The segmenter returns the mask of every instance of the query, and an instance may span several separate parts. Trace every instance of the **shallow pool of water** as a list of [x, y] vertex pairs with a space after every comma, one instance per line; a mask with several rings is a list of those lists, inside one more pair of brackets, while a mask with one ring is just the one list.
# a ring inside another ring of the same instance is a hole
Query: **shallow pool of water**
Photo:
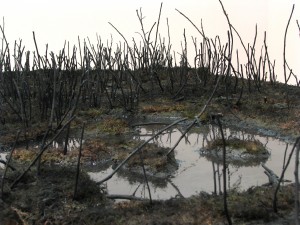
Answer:
[[[68, 140], [67, 150], [70, 151], [77, 149], [80, 147], [80, 139], [72, 137], [71, 136]], [[57, 140], [52, 143], [52, 147], [57, 148], [64, 148], [65, 144], [65, 140], [60, 139], [62, 140]], [[81, 143], [84, 143], [84, 139], [83, 142]], [[37, 147], [38, 149], [38, 146]]]
[[[167, 199], [172, 197], [181, 196], [188, 197], [203, 191], [210, 193], [214, 192], [219, 193], [222, 189], [222, 166], [212, 162], [205, 157], [200, 155], [201, 148], [205, 147], [208, 141], [220, 137], [220, 132], [217, 126], [208, 125], [201, 128], [194, 129], [186, 134], [175, 150], [175, 157], [179, 167], [173, 175], [161, 185], [150, 182], [150, 186], [151, 194], [153, 199]], [[226, 128], [224, 131], [226, 138], [237, 138], [245, 140], [259, 140], [267, 149], [271, 153], [265, 164], [266, 166], [272, 170], [280, 177], [283, 166], [285, 151], [288, 156], [293, 146], [280, 140], [264, 136], [246, 133], [242, 131]], [[264, 170], [258, 162], [256, 166], [243, 166], [229, 165], [227, 170], [228, 182], [228, 189], [233, 189], [244, 190], [254, 186], [258, 186], [268, 183], [268, 177], [264, 174]], [[148, 191], [145, 184], [125, 177], [118, 173], [106, 182], [108, 193], [113, 194], [131, 195], [135, 192], [135, 196], [149, 198]], [[185, 128], [175, 128], [157, 137], [152, 143], [157, 143], [159, 146], [172, 148], [183, 132]], [[135, 139], [146, 140], [162, 127], [157, 126], [147, 126], [137, 128], [140, 133], [133, 138]], [[97, 172], [90, 172], [89, 174], [93, 180], [99, 181], [106, 177], [112, 170], [111, 166], [108, 170]], [[293, 172], [294, 168], [294, 156], [290, 165], [286, 172], [285, 179], [290, 180], [294, 180]]]

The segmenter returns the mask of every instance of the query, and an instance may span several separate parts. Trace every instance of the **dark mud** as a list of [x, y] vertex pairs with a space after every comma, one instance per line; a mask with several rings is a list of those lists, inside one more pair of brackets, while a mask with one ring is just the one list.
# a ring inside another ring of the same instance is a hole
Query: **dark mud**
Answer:
[[[42, 159], [42, 173], [37, 177], [34, 167], [30, 172], [15, 189], [9, 190], [10, 186], [17, 176], [21, 174], [39, 149], [33, 147], [38, 143], [46, 129], [41, 124], [29, 135], [31, 142], [27, 151], [24, 145], [24, 139], [19, 143], [13, 158], [12, 165], [18, 169], [14, 172], [8, 171], [0, 213], [0, 224], [147, 224], [224, 224], [225, 219], [223, 211], [222, 196], [203, 193], [184, 199], [180, 197], [164, 201], [153, 201], [151, 205], [150, 200], [138, 201], [128, 201], [116, 203], [107, 198], [105, 186], [99, 186], [88, 177], [87, 172], [95, 166], [104, 170], [122, 161], [140, 142], [131, 138], [137, 134], [133, 127], [138, 124], [153, 122], [163, 124], [169, 124], [178, 118], [189, 117], [189, 119], [179, 125], [184, 129], [203, 106], [207, 98], [186, 100], [177, 107], [173, 108], [174, 100], [157, 98], [151, 102], [147, 99], [141, 100], [141, 110], [135, 114], [125, 113], [121, 110], [112, 111], [109, 116], [100, 110], [92, 118], [90, 114], [79, 113], [76, 123], [72, 129], [76, 129], [73, 136], [77, 141], [80, 130], [78, 126], [83, 121], [87, 122], [83, 150], [78, 199], [73, 200], [75, 169], [78, 153], [77, 147], [69, 151], [67, 155], [63, 155], [62, 142], [46, 151]], [[205, 124], [215, 123], [209, 119], [210, 113], [223, 113], [222, 123], [226, 126], [252, 133], [259, 134], [280, 139], [292, 144], [300, 134], [299, 125], [300, 117], [299, 100], [297, 92], [291, 87], [291, 108], [279, 107], [278, 103], [284, 103], [284, 98], [279, 94], [281, 89], [273, 90], [271, 86], [262, 93], [249, 94], [242, 99], [242, 104], [238, 106], [227, 106], [220, 97], [214, 98], [201, 122]], [[294, 185], [282, 186], [278, 195], [279, 213], [275, 214], [272, 210], [273, 187], [257, 187], [241, 192], [234, 190], [228, 193], [229, 199], [229, 209], [235, 224], [291, 224], [294, 204]], [[156, 179], [171, 176], [175, 170], [167, 167], [171, 164], [166, 159], [157, 161], [166, 150], [154, 145], [149, 145], [149, 151], [145, 155], [149, 160], [144, 162], [150, 182]], [[136, 181], [142, 182], [144, 178], [136, 158], [120, 171], [121, 175]], [[9, 150], [14, 141], [17, 128], [6, 124], [1, 133], [2, 151]], [[116, 130], [102, 125], [108, 117], [110, 126], [116, 126]], [[267, 104], [263, 101], [265, 94], [269, 94]], [[157, 185], [163, 186], [167, 183], [158, 181]], [[165, 107], [159, 109], [160, 104]], [[172, 106], [170, 110], [166, 106]], [[119, 120], [115, 123], [111, 120]], [[1, 175], [4, 169], [0, 169]], [[156, 107], [146, 107], [152, 105]]]

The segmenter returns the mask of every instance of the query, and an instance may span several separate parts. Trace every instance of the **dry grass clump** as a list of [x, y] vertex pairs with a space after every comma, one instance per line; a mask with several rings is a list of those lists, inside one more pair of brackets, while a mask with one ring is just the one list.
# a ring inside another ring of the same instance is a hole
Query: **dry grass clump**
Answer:
[[[63, 149], [61, 148], [51, 148], [46, 151], [45, 151], [41, 157], [41, 162], [44, 163], [63, 163], [61, 162], [75, 163], [78, 156], [78, 151], [69, 151], [67, 155], [63, 155]], [[21, 149], [16, 149], [13, 154], [13, 159], [18, 161], [21, 162], [30, 162], [35, 159], [39, 152], [39, 148], [31, 148], [27, 149], [23, 148], [19, 148]]]
[[[242, 140], [235, 138], [234, 139], [226, 140], [226, 146], [236, 150], [241, 149], [241, 150], [245, 149], [248, 153], [252, 154], [259, 153], [266, 150], [264, 147], [262, 143], [257, 140]], [[213, 149], [218, 148], [223, 146], [223, 142], [222, 139], [216, 139], [216, 140], [208, 142], [208, 147], [209, 149]]]
[[91, 118], [94, 118], [100, 116], [104, 113], [104, 109], [90, 108], [89, 109], [80, 111], [78, 113], [79, 116], [83, 116]]
[[[63, 149], [63, 145], [58, 147], [50, 147], [45, 151], [41, 157], [41, 162], [47, 164], [52, 163], [59, 164], [63, 163], [76, 164], [77, 162], [79, 148], [76, 148], [68, 151], [65, 156]], [[93, 161], [97, 160], [101, 157], [107, 157], [108, 153], [107, 146], [103, 141], [99, 140], [89, 141], [83, 144], [83, 148], [81, 154], [81, 161]], [[22, 148], [18, 148], [14, 151], [13, 155], [13, 159], [22, 162], [31, 162], [38, 154], [40, 150], [39, 148], [30, 147], [29, 149]]]
[[144, 113], [158, 113], [165, 112], [180, 111], [180, 112], [184, 110], [185, 109], [185, 105], [180, 103], [175, 104], [167, 103], [169, 104], [159, 105], [150, 105], [144, 106], [141, 108], [141, 112]]
[[[160, 147], [155, 144], [147, 144], [142, 150], [141, 152], [143, 160], [144, 165], [149, 167], [154, 170], [157, 171], [163, 170], [167, 165], [169, 161], [168, 162], [168, 158], [166, 155], [168, 148], [164, 148]], [[113, 159], [115, 161], [122, 161], [127, 158], [130, 152], [129, 150], [133, 148], [123, 148], [120, 150], [115, 152]], [[142, 162], [139, 154], [138, 154], [134, 156], [128, 161], [128, 166], [131, 167], [142, 166]]]
[[103, 152], [101, 153], [106, 152], [107, 152], [107, 142], [106, 144], [103, 140], [99, 139], [91, 139], [89, 140], [88, 140], [84, 143], [83, 148], [83, 153], [86, 152], [96, 153]]
[[125, 121], [121, 119], [117, 119], [112, 117], [107, 117], [109, 118], [104, 119], [101, 124], [99, 124], [98, 128], [100, 132], [108, 133], [114, 135], [118, 135], [124, 133], [128, 130], [128, 123]]
[[16, 149], [13, 154], [13, 159], [18, 160], [23, 162], [25, 161], [29, 162], [27, 161], [32, 161], [36, 155], [38, 153], [35, 151], [23, 149]]

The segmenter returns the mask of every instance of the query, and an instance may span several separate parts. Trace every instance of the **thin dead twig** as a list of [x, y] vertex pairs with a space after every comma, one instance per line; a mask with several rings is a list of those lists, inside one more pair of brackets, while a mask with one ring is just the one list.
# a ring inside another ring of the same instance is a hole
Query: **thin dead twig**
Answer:
[[73, 199], [76, 199], [77, 195], [78, 182], [79, 178], [80, 167], [80, 163], [82, 148], [82, 144], [84, 132], [85, 124], [83, 124], [82, 129], [80, 140], [80, 144], [78, 156], [77, 167], [76, 172], [75, 185]]
[[142, 166], [143, 173], [145, 182], [146, 182], [147, 187], [150, 200], [150, 204], [154, 203], [152, 201], [152, 197], [150, 188], [148, 179], [145, 168], [144, 161], [142, 154], [142, 151], [140, 151], [139, 154]]
[[281, 182], [282, 182], [285, 172], [287, 169], [289, 165], [291, 159], [296, 148], [299, 144], [300, 140], [300, 138], [299, 136], [296, 140], [296, 141], [288, 157], [286, 164], [283, 169], [280, 177], [274, 193], [273, 202], [273, 209], [276, 214], [278, 212], [277, 203], [277, 194], [279, 190]]
[[295, 5], [296, 4], [293, 4], [292, 11], [291, 11], [289, 19], [285, 30], [284, 39], [284, 45], [283, 54], [284, 66], [283, 64], [284, 68], [284, 72], [285, 84], [287, 85], [288, 80], [286, 72], [286, 41], [287, 33], [291, 18], [292, 18], [293, 13]]
[[71, 117], [57, 133], [47, 144], [43, 146], [38, 154], [30, 164], [26, 170], [15, 180], [11, 186], [11, 189], [13, 189], [21, 180], [30, 169], [37, 161], [42, 155], [44, 152], [52, 143], [61, 133], [66, 127], [67, 126], [75, 119], [75, 116], [74, 116], [72, 117]]
[[14, 143], [12, 150], [11, 150], [7, 161], [6, 164], [4, 172], [2, 179], [1, 190], [1, 197], [3, 200], [3, 196], [4, 184], [5, 178], [7, 171], [8, 167], [10, 167], [9, 164], [10, 162], [14, 151], [20, 135], [21, 131], [18, 131], [15, 142]]
[[204, 106], [203, 107], [200, 113], [198, 113], [195, 117], [195, 118], [186, 129], [182, 134], [180, 138], [179, 138], [174, 146], [169, 151], [166, 155], [168, 156], [173, 152], [180, 142], [187, 132], [197, 123], [199, 123], [199, 118], [205, 111], [212, 99], [216, 91], [221, 77], [219, 75], [217, 82], [211, 95]]
[[206, 38], [203, 32], [201, 32], [195, 24], [183, 13], [177, 9], [175, 9], [175, 10], [188, 20], [194, 27], [205, 40]]
[[229, 225], [233, 224], [232, 223], [229, 213], [228, 209], [227, 198], [227, 181], [226, 172], [227, 168], [226, 157], [226, 144], [223, 130], [221, 122], [219, 117], [221, 116], [216, 116], [216, 119], [221, 133], [223, 144], [223, 197], [224, 211]]

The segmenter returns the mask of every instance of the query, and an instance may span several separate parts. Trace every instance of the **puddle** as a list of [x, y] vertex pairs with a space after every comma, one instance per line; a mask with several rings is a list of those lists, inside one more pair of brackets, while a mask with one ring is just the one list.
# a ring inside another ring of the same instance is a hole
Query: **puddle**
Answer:
[[[187, 134], [181, 141], [175, 150], [175, 157], [179, 166], [175, 173], [161, 186], [149, 181], [152, 199], [168, 199], [172, 197], [182, 196], [187, 197], [203, 191], [210, 193], [214, 192], [219, 193], [222, 189], [222, 166], [209, 160], [205, 156], [201, 156], [201, 149], [205, 147], [208, 141], [220, 137], [220, 133], [217, 127], [209, 125], [201, 128], [197, 128]], [[269, 152], [270, 156], [266, 160], [265, 165], [280, 176], [282, 170], [285, 150], [287, 153], [287, 158], [293, 146], [292, 145], [270, 137], [246, 133], [242, 131], [226, 128], [224, 132], [226, 138], [238, 138], [242, 140], [259, 140]], [[268, 183], [268, 177], [264, 174], [264, 170], [260, 164], [248, 166], [237, 165], [229, 165], [227, 170], [228, 182], [228, 189], [236, 188], [239, 190], [245, 190], [253, 186], [259, 186]], [[131, 195], [135, 192], [135, 196], [148, 198], [148, 191], [145, 184], [123, 176], [122, 173], [116, 173], [110, 180], [106, 182], [108, 193], [110, 194]], [[157, 137], [153, 142], [160, 146], [171, 148], [177, 141], [185, 128], [175, 128]], [[137, 128], [140, 134], [133, 139], [146, 140], [161, 127], [155, 126], [139, 127]], [[97, 181], [101, 180], [112, 171], [111, 167], [106, 170], [99, 172], [90, 172], [89, 174], [93, 180]], [[286, 172], [285, 179], [293, 181], [294, 159], [292, 159], [291, 163]]]
[[[74, 137], [70, 137], [68, 140], [67, 150], [70, 151], [78, 149], [80, 146], [80, 139]], [[61, 138], [57, 140], [52, 142], [51, 146], [53, 147], [51, 148], [56, 148], [56, 149], [60, 148], [64, 148], [65, 144], [65, 142], [64, 138]], [[34, 149], [35, 148], [37, 149], [41, 147], [38, 145], [34, 145]], [[82, 143], [86, 142], [83, 139]]]
[[[77, 149], [80, 147], [80, 139], [74, 138], [69, 138], [68, 141], [67, 150], [70, 151]], [[57, 148], [63, 148], [65, 145], [65, 141], [61, 141], [63, 140], [59, 141], [55, 141], [52, 143], [52, 147]], [[84, 140], [81, 142], [84, 143]]]

